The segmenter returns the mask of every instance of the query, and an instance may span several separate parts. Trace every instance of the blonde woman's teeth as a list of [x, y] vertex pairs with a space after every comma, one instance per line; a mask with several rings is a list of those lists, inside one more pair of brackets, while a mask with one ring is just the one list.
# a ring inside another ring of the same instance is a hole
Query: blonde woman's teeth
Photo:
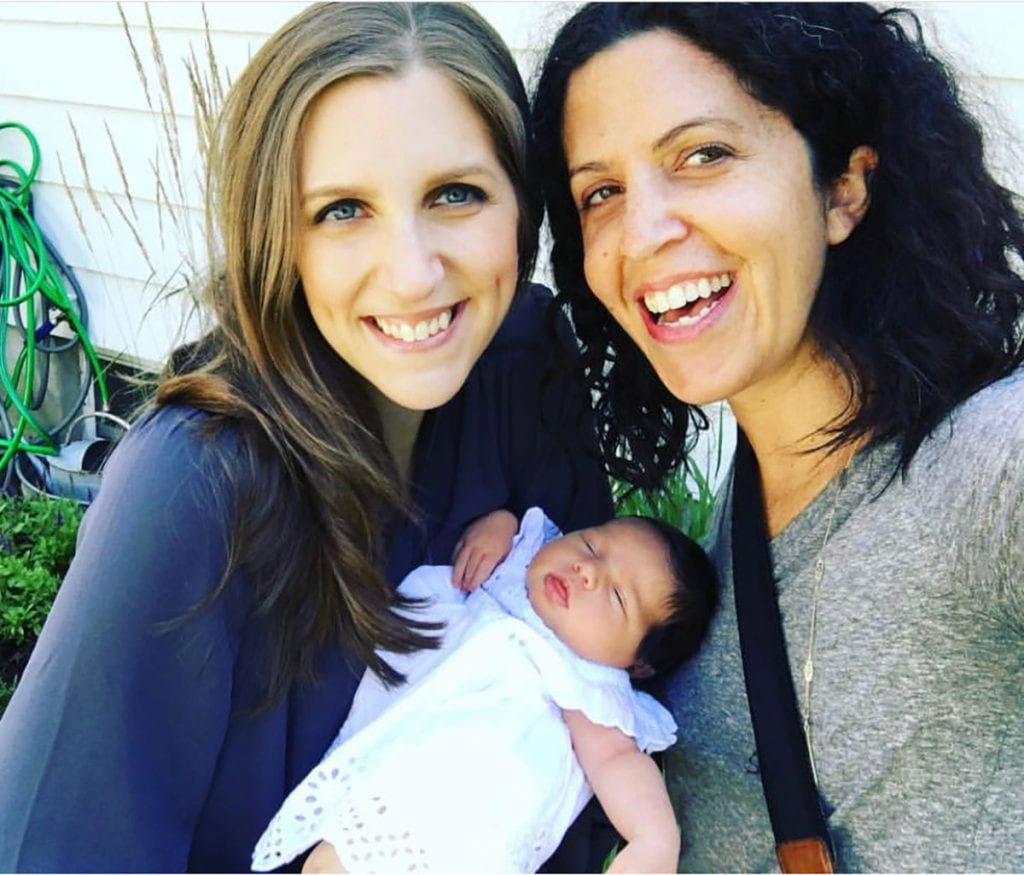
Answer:
[[647, 293], [643, 299], [648, 310], [655, 314], [661, 314], [670, 310], [679, 309], [700, 299], [705, 299], [731, 285], [731, 279], [727, 272], [709, 277], [703, 277], [696, 281], [689, 281], [672, 285], [669, 289]]
[[423, 320], [412, 325], [406, 322], [397, 322], [379, 317], [373, 317], [375, 323], [380, 331], [392, 338], [400, 340], [406, 343], [413, 343], [427, 339], [447, 329], [451, 322], [451, 312], [446, 310], [438, 316], [428, 320]]

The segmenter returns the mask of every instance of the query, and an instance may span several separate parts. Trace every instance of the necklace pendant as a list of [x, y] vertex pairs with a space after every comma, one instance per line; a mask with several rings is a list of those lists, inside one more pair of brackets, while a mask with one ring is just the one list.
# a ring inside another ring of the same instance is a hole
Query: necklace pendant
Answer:
[[820, 583], [823, 578], [825, 569], [825, 563], [823, 558], [819, 557], [815, 563], [814, 572], [814, 578], [816, 582]]
[[803, 668], [803, 678], [806, 684], [809, 686], [813, 680], [814, 670], [813, 660], [809, 657], [805, 662]]

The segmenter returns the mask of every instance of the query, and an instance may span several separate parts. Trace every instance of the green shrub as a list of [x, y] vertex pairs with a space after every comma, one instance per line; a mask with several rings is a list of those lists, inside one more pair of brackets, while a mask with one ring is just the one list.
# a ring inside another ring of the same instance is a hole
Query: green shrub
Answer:
[[0, 714], [9, 700], [18, 677], [26, 662], [73, 555], [82, 509], [77, 503], [64, 499], [0, 496]]
[[14, 683], [7, 681], [0, 676], [0, 715], [1, 717], [13, 694], [14, 688]]
[[611, 486], [617, 515], [642, 515], [655, 517], [677, 527], [696, 541], [703, 542], [708, 534], [715, 503], [715, 494], [712, 485], [721, 469], [723, 461], [723, 409], [719, 407], [717, 421], [713, 423], [712, 439], [707, 442], [705, 457], [699, 462], [691, 457], [688, 461], [686, 468], [680, 467], [670, 474], [660, 489], [649, 491], [634, 489], [624, 482], [612, 479]]
[[634, 489], [624, 482], [613, 480], [611, 485], [617, 515], [641, 515], [655, 517], [677, 527], [696, 541], [701, 542], [707, 533], [714, 506], [714, 495], [707, 479], [695, 465], [688, 477], [681, 469], [671, 474], [661, 489], [652, 491]]

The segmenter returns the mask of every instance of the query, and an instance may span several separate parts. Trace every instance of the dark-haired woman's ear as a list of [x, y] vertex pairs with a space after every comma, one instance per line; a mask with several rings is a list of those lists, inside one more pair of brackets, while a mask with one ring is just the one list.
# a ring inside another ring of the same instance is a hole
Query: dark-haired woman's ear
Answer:
[[861, 221], [866, 213], [870, 203], [870, 180], [871, 174], [878, 164], [878, 153], [870, 146], [859, 146], [851, 152], [847, 169], [833, 184], [829, 197], [826, 218], [827, 234], [829, 245], [836, 245], [845, 241]]
[[638, 680], [649, 678], [654, 676], [655, 672], [652, 666], [642, 659], [638, 658], [627, 670], [631, 679]]

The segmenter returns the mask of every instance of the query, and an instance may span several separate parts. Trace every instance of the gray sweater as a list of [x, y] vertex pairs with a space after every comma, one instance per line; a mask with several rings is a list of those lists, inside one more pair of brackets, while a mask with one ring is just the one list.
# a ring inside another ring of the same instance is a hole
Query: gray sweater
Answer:
[[[814, 755], [841, 871], [1024, 871], [1024, 374], [1019, 372], [973, 395], [921, 445], [905, 481], [897, 477], [885, 488], [896, 461], [895, 447], [886, 444], [856, 455], [837, 500], [833, 481], [770, 545], [798, 702], [803, 703], [802, 667], [807, 648], [814, 568], [834, 499], [837, 509], [824, 557], [825, 571], [819, 598], [812, 700]], [[667, 693], [681, 739], [666, 758], [667, 779], [683, 831], [681, 871], [777, 871], [771, 831], [759, 779], [737, 636], [731, 560], [730, 502], [723, 492], [713, 556], [722, 577], [722, 603], [702, 652], [668, 682]]]

